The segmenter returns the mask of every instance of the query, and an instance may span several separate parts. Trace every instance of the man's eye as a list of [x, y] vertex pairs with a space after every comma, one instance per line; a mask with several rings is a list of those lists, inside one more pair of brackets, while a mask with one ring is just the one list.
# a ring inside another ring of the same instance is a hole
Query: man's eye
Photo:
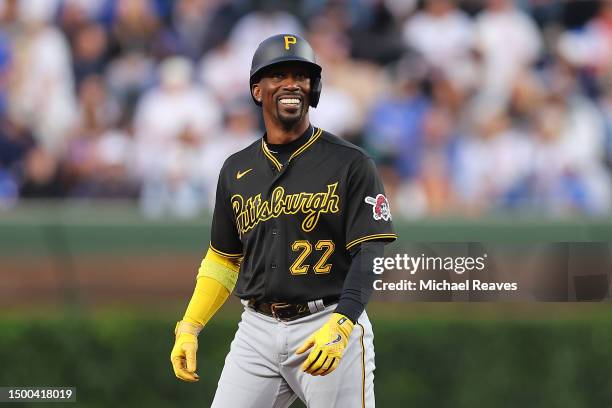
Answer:
[[274, 74], [273, 72], [273, 77], [279, 79], [281, 79], [285, 77], [284, 73], [280, 72], [275, 72]]

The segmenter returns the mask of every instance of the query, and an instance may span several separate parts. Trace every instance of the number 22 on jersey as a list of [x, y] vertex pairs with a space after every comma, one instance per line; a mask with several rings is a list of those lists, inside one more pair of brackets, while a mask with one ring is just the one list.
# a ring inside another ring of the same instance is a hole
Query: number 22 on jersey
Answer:
[[[304, 263], [308, 257], [313, 252], [313, 246], [308, 240], [297, 240], [292, 243], [291, 248], [293, 252], [300, 252], [290, 268], [290, 272], [294, 275], [300, 275], [305, 274], [308, 272], [310, 265]], [[315, 264], [313, 269], [316, 274], [322, 274], [329, 273], [333, 265], [326, 262], [334, 252], [335, 246], [332, 240], [320, 240], [315, 243], [314, 249], [318, 252], [322, 252], [321, 256]]]

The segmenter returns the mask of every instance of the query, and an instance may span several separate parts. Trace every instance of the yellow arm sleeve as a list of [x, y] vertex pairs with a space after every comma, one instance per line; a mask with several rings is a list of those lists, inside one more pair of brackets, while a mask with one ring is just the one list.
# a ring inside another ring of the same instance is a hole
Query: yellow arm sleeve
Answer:
[[226, 258], [210, 250], [209, 249], [201, 265], [197, 276], [197, 280], [193, 295], [186, 310], [183, 320], [197, 325], [204, 326], [223, 304], [226, 301], [234, 287], [237, 279], [241, 259]]

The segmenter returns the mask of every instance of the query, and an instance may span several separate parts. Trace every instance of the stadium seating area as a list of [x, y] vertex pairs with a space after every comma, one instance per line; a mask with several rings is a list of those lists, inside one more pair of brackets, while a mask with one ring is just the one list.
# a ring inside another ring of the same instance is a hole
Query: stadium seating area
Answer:
[[312, 123], [364, 147], [378, 162], [395, 215], [411, 218], [445, 215], [478, 216], [502, 213], [541, 214], [550, 217], [610, 214], [612, 201], [612, 3], [604, 1], [504, 0], [307, 0], [299, 2], [261, 0], [0, 0], [0, 211], [30, 199], [127, 199], [136, 202], [147, 216], [193, 217], [212, 205], [218, 172], [225, 157], [262, 136], [260, 113], [248, 94], [248, 75], [252, 53], [262, 39], [279, 32], [299, 33], [311, 42], [323, 67], [323, 92], [320, 106], [311, 112]]

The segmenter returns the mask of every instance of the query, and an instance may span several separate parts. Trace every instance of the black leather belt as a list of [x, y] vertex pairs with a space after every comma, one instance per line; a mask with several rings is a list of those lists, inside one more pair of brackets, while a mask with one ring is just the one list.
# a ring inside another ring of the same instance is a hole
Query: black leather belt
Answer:
[[[338, 303], [339, 296], [333, 296], [320, 299], [316, 301], [301, 303], [295, 303], [252, 301], [248, 301], [248, 306], [257, 312], [274, 318], [280, 321], [290, 321], [307, 316], [320, 310], [316, 306], [318, 303], [324, 307]], [[313, 310], [309, 306], [310, 302]]]

